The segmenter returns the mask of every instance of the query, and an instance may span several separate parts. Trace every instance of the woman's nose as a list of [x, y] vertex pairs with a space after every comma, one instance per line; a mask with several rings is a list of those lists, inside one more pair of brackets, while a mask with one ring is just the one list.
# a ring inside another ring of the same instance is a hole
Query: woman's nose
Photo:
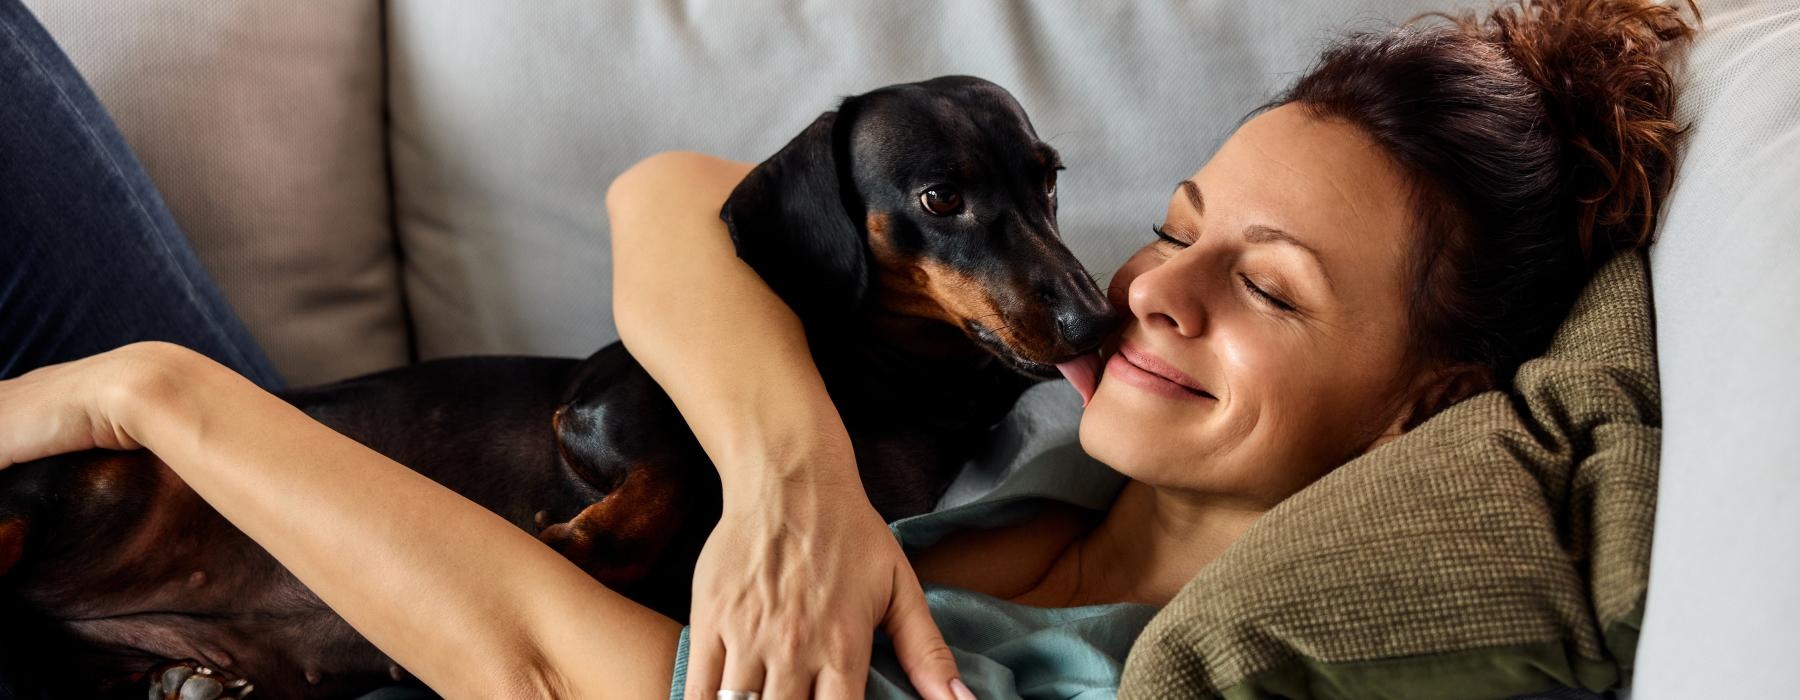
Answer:
[[1195, 337], [1204, 332], [1207, 316], [1204, 300], [1204, 283], [1193, 263], [1194, 256], [1180, 253], [1138, 274], [1129, 284], [1127, 291], [1127, 303], [1131, 314], [1147, 327], [1171, 330], [1184, 337]]

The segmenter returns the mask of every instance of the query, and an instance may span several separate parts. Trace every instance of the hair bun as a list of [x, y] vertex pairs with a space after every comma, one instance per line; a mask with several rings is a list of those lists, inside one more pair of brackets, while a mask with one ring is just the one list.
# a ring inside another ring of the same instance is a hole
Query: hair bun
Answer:
[[[1499, 46], [1541, 93], [1551, 135], [1563, 144], [1563, 158], [1582, 253], [1592, 261], [1650, 243], [1656, 211], [1673, 178], [1675, 144], [1685, 129], [1674, 121], [1674, 84], [1663, 60], [1667, 51], [1691, 38], [1694, 32], [1677, 7], [1646, 0], [1517, 0], [1494, 9], [1482, 23], [1469, 16], [1454, 19], [1463, 31]], [[1686, 1], [1698, 20], [1698, 8]]]

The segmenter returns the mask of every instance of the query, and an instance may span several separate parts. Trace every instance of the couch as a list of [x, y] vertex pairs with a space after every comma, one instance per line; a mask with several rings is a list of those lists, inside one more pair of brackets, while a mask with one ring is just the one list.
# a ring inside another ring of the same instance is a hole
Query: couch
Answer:
[[[604, 187], [624, 167], [657, 150], [690, 149], [760, 161], [839, 97], [884, 84], [953, 73], [979, 74], [1010, 88], [1071, 166], [1061, 181], [1063, 231], [1079, 258], [1104, 277], [1147, 239], [1173, 182], [1192, 173], [1244, 116], [1307, 65], [1324, 41], [1344, 27], [1373, 27], [1468, 0], [883, 3], [872, 0], [609, 0], [320, 0], [232, 4], [206, 0], [27, 0], [93, 84], [229, 298], [292, 384], [316, 383], [439, 356], [481, 353], [585, 354], [613, 339]], [[1632, 695], [1639, 699], [1792, 696], [1800, 633], [1800, 233], [1800, 2], [1703, 1], [1706, 28], [1684, 62], [1681, 116], [1693, 126], [1651, 256], [1665, 432], [1650, 592]]]

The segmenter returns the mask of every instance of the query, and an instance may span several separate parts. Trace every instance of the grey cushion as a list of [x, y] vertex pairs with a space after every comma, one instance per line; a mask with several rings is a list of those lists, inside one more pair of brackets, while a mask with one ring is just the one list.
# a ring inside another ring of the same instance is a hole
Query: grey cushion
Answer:
[[29, 4], [92, 85], [233, 305], [290, 383], [310, 383], [396, 365], [406, 361], [407, 346], [389, 217], [381, 113], [382, 105], [380, 7], [364, 0], [234, 3], [181, 0], [27, 0]]
[[1233, 6], [1216, 3], [898, 3], [869, 0], [798, 4], [777, 0], [705, 3], [466, 0], [392, 0], [390, 6], [396, 199], [406, 256], [406, 283], [423, 356], [489, 351], [583, 354], [612, 339], [607, 230], [601, 195], [610, 179], [639, 158], [665, 149], [694, 149], [755, 162], [765, 158], [839, 98], [886, 84], [952, 73], [978, 74], [1011, 89], [1031, 115], [1041, 136], [1062, 151], [1069, 166], [1061, 181], [1061, 228], [1071, 247], [1094, 272], [1107, 277], [1132, 250], [1149, 240], [1175, 182], [1192, 174], [1246, 113], [1316, 57], [1320, 42], [1337, 28], [1371, 16], [1399, 19], [1446, 4], [1421, 0], [1347, 3], [1331, 0]]
[[1800, 195], [1800, 4], [1739, 1], [1704, 3], [1705, 27], [1689, 57], [1680, 114], [1693, 128], [1651, 260], [1656, 299], [1665, 436], [1650, 589], [1639, 656], [1636, 700], [1712, 697], [1774, 698], [1792, 696], [1795, 679], [1792, 658], [1800, 643], [1800, 454]]

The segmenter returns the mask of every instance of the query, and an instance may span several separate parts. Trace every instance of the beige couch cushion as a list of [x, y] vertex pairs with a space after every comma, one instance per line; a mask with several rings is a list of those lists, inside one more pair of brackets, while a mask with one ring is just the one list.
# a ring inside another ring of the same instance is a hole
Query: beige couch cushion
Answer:
[[308, 0], [304, 2], [194, 2], [190, 0], [26, 0], [93, 87], [232, 304], [290, 383], [306, 384], [400, 364], [407, 360], [407, 341], [389, 217], [382, 124], [381, 6], [366, 0]]

